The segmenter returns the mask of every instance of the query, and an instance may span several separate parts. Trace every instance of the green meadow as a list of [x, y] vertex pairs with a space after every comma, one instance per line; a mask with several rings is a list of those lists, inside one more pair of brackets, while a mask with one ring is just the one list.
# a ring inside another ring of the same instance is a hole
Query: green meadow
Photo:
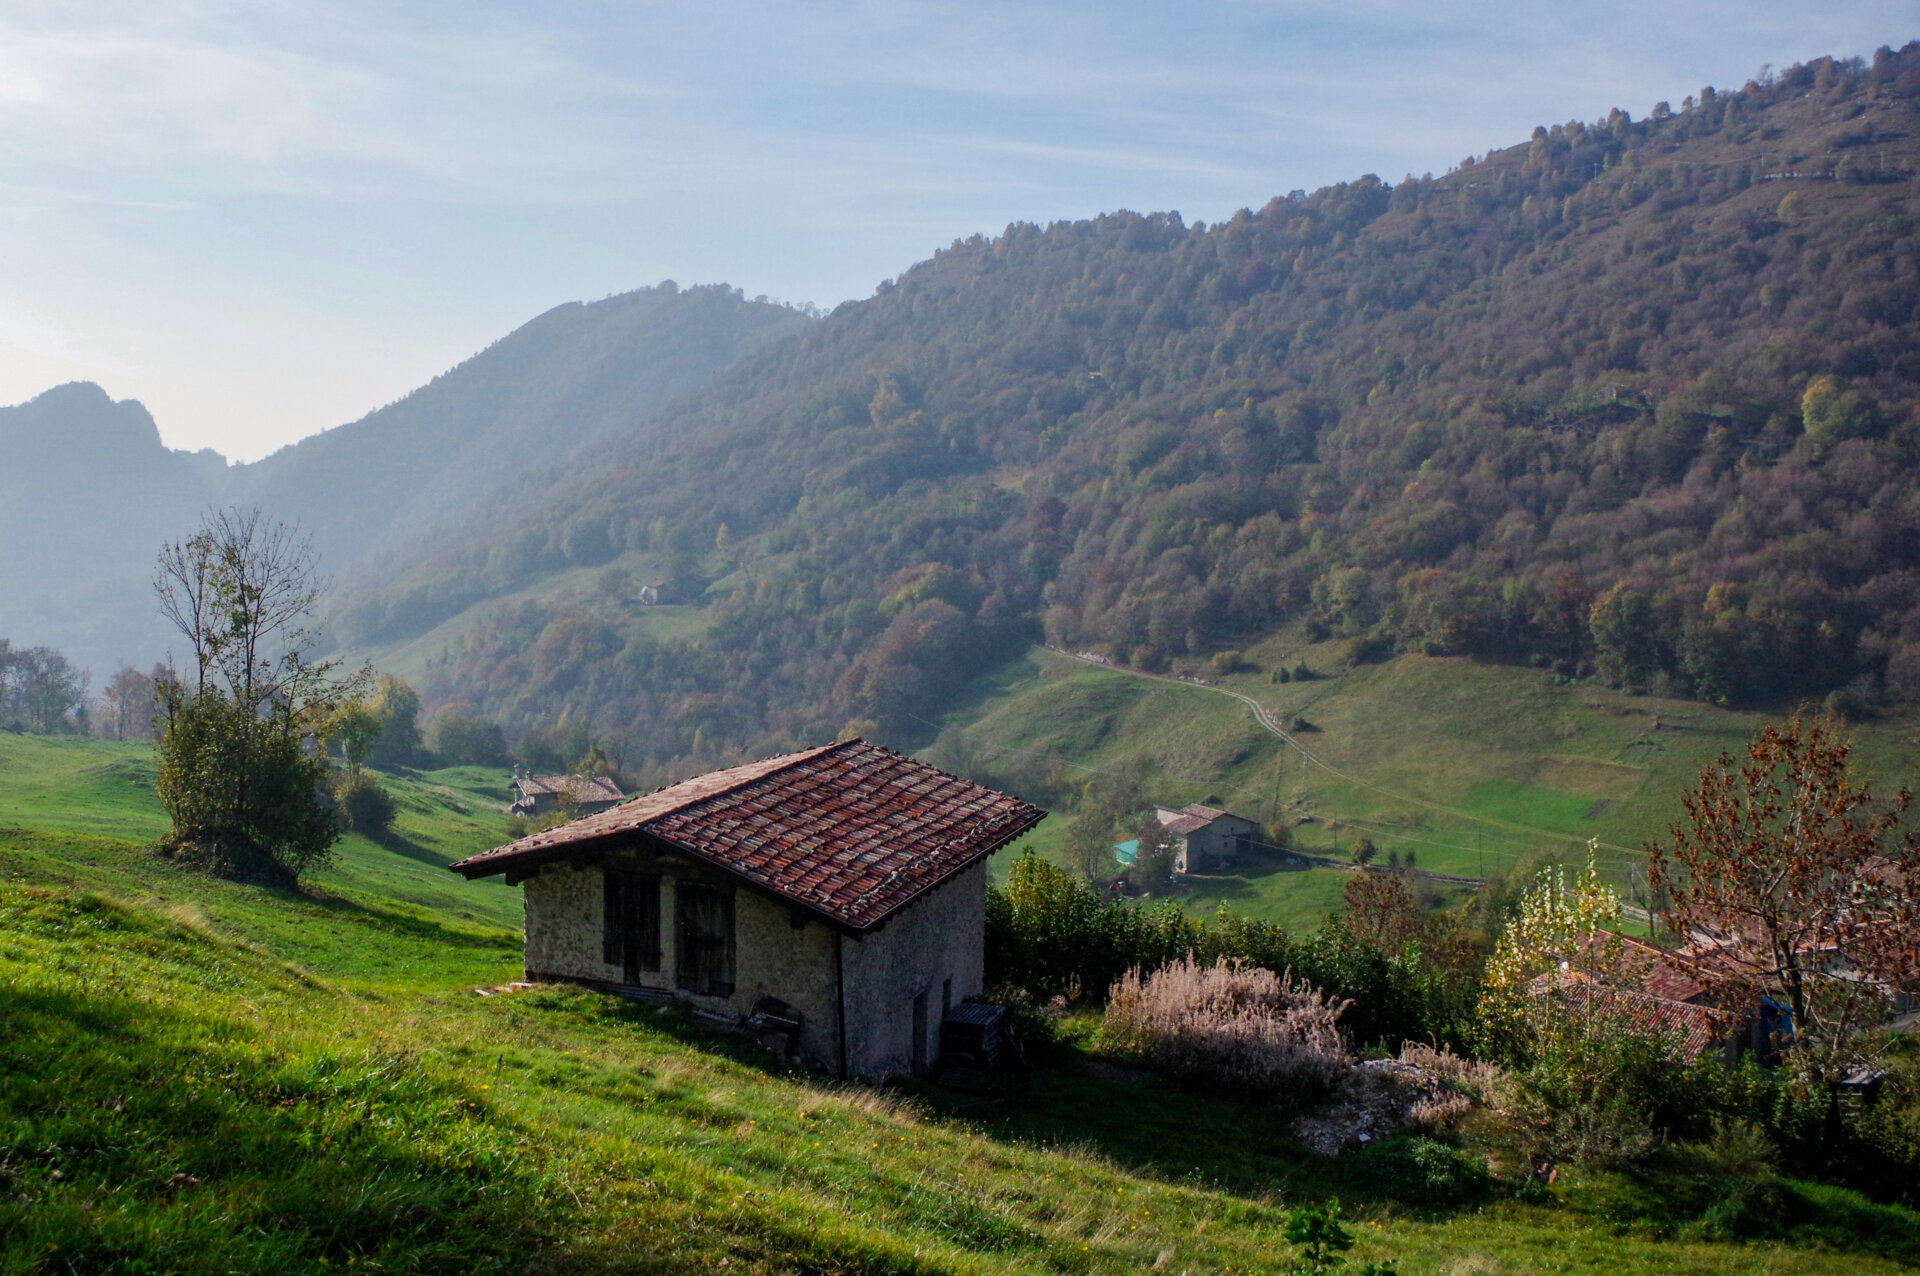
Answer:
[[[1105, 775], [1133, 782], [1145, 799], [1175, 806], [1211, 798], [1262, 823], [1286, 822], [1301, 851], [1345, 860], [1361, 837], [1432, 872], [1476, 878], [1584, 857], [1593, 838], [1601, 868], [1630, 894], [1640, 882], [1644, 846], [1680, 815], [1679, 793], [1722, 751], [1736, 754], [1773, 715], [1624, 693], [1590, 682], [1566, 682], [1538, 669], [1412, 655], [1356, 666], [1343, 642], [1308, 644], [1277, 639], [1246, 653], [1249, 667], [1223, 677], [1195, 668], [1213, 687], [1093, 665], [1037, 648], [977, 682], [924, 753], [929, 759], [1069, 810], [1083, 784]], [[1340, 873], [1290, 871], [1256, 858], [1232, 873], [1189, 883], [1181, 897], [1192, 908], [1209, 910], [1221, 903], [1261, 918], [1301, 926], [1339, 899]], [[1851, 724], [1857, 769], [1883, 793], [1920, 781], [1920, 715], [1909, 712]], [[1248, 708], [1216, 687], [1253, 697], [1290, 728], [1288, 742], [1261, 728]], [[1043, 852], [1061, 863], [1057, 817], [1035, 834]], [[1315, 674], [1309, 681], [1276, 682], [1273, 673], [1305, 662]]]
[[428, 1272], [1108, 1273], [1273, 1271], [1291, 1254], [1280, 1235], [1290, 1206], [1339, 1194], [1355, 1224], [1355, 1259], [1399, 1259], [1402, 1272], [1895, 1272], [1920, 1261], [1920, 1217], [1830, 1188], [1771, 1180], [1766, 1217], [1740, 1205], [1751, 1185], [1684, 1151], [1636, 1174], [1569, 1174], [1545, 1198], [1523, 1204], [1502, 1184], [1473, 1201], [1440, 1206], [1398, 1188], [1363, 1157], [1330, 1162], [1301, 1150], [1272, 1110], [1209, 1096], [1101, 1060], [1094, 1020], [1070, 1020], [1065, 1039], [986, 1096], [913, 1085], [844, 1085], [800, 1072], [674, 1012], [570, 988], [476, 997], [518, 973], [518, 893], [448, 874], [442, 865], [502, 836], [503, 773], [465, 771], [382, 777], [402, 803], [394, 839], [345, 839], [336, 864], [293, 893], [180, 872], [147, 849], [162, 823], [140, 776], [144, 747], [0, 736], [7, 805], [0, 820], [0, 1271], [25, 1273]]

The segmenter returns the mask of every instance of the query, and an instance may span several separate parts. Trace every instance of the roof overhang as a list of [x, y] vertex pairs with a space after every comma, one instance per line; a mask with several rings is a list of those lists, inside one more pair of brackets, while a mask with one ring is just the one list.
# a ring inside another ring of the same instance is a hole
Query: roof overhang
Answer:
[[891, 918], [1026, 833], [1045, 818], [1045, 811], [1017, 820], [962, 861], [902, 899], [869, 923], [856, 924], [835, 916], [820, 905], [780, 890], [699, 849], [640, 828], [618, 830], [593, 838], [528, 849], [519, 853], [458, 862], [447, 867], [471, 880], [504, 874], [507, 886], [515, 886], [532, 877], [549, 864], [597, 860], [625, 845], [645, 844], [665, 853], [680, 854], [758, 893], [802, 912], [833, 928], [854, 936], [880, 931]]

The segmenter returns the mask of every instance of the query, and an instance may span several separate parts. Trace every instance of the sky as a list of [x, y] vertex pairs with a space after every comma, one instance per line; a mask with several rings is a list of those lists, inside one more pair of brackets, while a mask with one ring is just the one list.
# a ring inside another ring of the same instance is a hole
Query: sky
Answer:
[[1214, 222], [1272, 196], [1372, 173], [1393, 181], [1525, 139], [1533, 126], [1631, 112], [1823, 55], [1861, 56], [1920, 36], [1913, 0], [1620, 0], [1604, 5], [1393, 0], [1218, 0], [1202, 5], [1026, 0], [752, 3], [723, 0], [529, 4], [220, 0], [0, 0], [0, 404], [79, 378], [147, 404], [168, 444], [248, 460], [393, 401], [548, 308], [660, 282], [729, 283], [752, 295], [828, 306], [860, 296], [959, 237], [1127, 208]]

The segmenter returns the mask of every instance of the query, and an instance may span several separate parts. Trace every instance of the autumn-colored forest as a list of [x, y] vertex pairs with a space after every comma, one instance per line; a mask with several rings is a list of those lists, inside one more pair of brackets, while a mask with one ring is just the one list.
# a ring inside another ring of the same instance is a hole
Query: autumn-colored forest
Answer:
[[1360, 180], [1278, 197], [1213, 226], [1125, 212], [957, 242], [637, 426], [599, 465], [523, 483], [514, 504], [401, 562], [400, 585], [361, 594], [338, 623], [348, 642], [395, 643], [499, 594], [563, 570], [649, 553], [692, 592], [720, 579], [697, 635], [658, 637], [616, 606], [493, 605], [436, 661], [427, 694], [517, 726], [585, 719], [655, 760], [771, 748], [859, 724], [881, 738], [910, 739], [969, 676], [1040, 636], [1149, 668], [1242, 645], [1287, 624], [1353, 638], [1359, 650], [1471, 654], [1737, 705], [1829, 696], [1839, 708], [1920, 701], [1920, 41], [1860, 64], [1822, 60], [1650, 111], [1556, 124], [1437, 176]]

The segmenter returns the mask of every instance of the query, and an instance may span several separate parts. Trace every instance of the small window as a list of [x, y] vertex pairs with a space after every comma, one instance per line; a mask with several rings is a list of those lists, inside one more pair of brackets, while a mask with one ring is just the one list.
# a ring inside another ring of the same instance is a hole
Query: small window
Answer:
[[683, 990], [701, 995], [729, 996], [734, 992], [736, 951], [733, 890], [728, 887], [681, 880], [676, 882], [677, 984]]
[[621, 967], [625, 983], [636, 983], [642, 972], [657, 972], [661, 965], [661, 931], [660, 880], [658, 876], [607, 869], [604, 875], [603, 960], [607, 965]]

